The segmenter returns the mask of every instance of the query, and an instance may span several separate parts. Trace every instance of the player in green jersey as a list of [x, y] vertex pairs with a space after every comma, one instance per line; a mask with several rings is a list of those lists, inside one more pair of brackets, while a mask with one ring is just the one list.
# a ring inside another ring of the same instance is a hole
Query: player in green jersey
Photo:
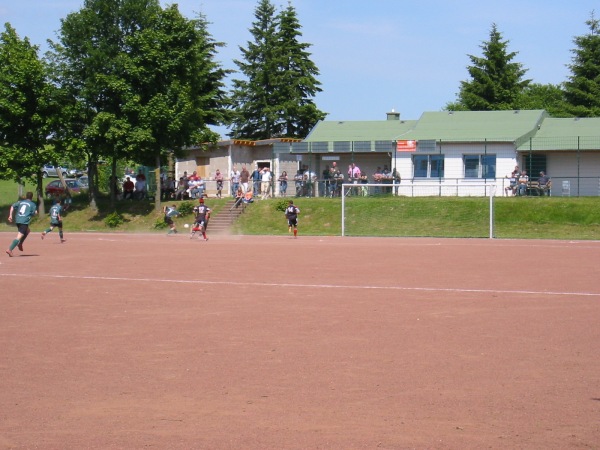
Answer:
[[14, 221], [17, 226], [18, 230], [17, 238], [13, 240], [6, 252], [12, 258], [14, 248], [17, 247], [23, 252], [23, 243], [30, 231], [29, 226], [32, 218], [37, 212], [37, 206], [32, 200], [33, 196], [33, 192], [27, 192], [25, 198], [14, 203], [11, 207], [9, 211], [8, 221], [12, 223]]
[[171, 206], [173, 207], [167, 206], [164, 207], [164, 221], [169, 227], [168, 235], [173, 234], [177, 234], [177, 230], [173, 218], [180, 215], [179, 210], [178, 212], [175, 205]]
[[44, 239], [45, 235], [50, 232], [57, 226], [59, 230], [59, 235], [61, 243], [65, 242], [63, 231], [62, 212], [63, 210], [60, 197], [50, 209], [49, 211], [50, 219], [50, 227], [43, 231], [40, 238]]

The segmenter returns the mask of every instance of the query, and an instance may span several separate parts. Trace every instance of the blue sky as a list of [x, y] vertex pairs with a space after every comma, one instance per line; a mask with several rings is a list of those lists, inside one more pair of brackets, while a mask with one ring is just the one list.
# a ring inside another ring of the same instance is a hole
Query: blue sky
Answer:
[[[418, 119], [423, 112], [440, 110], [450, 101], [454, 101], [461, 81], [468, 79], [469, 54], [481, 56], [481, 43], [488, 40], [492, 23], [496, 23], [505, 40], [509, 41], [508, 51], [519, 52], [515, 60], [528, 69], [526, 77], [538, 83], [562, 83], [571, 74], [566, 66], [571, 62], [574, 37], [588, 33], [586, 23], [593, 9], [600, 18], [600, 0], [516, 0], [496, 1], [474, 0], [344, 0], [292, 0], [302, 27], [302, 41], [311, 44], [311, 57], [319, 69], [323, 92], [319, 93], [315, 100], [319, 108], [328, 113], [327, 120], [382, 120], [390, 109], [400, 112], [403, 119]], [[215, 40], [228, 44], [217, 56], [223, 67], [235, 69], [233, 59], [240, 59], [239, 46], [247, 46], [258, 0], [182, 0], [162, 3], [177, 3], [181, 12], [190, 19], [201, 11], [211, 23], [209, 29]], [[2, 23], [9, 22], [21, 37], [28, 37], [32, 43], [46, 49], [45, 40], [55, 38], [62, 17], [81, 8], [84, 0], [0, 0], [0, 16]], [[279, 8], [287, 5], [287, 0], [277, 0], [272, 2]]]

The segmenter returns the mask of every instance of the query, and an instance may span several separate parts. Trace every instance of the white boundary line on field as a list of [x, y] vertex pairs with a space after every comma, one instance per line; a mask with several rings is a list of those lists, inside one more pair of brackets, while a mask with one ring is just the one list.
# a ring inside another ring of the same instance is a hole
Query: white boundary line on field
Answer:
[[[54, 275], [50, 274], [35, 274], [38, 277], [61, 279], [112, 281], [155, 283], [191, 284], [200, 285], [205, 284], [218, 285], [264, 287], [270, 287], [285, 288], [290, 287], [294, 288], [339, 289], [353, 289], [376, 290], [430, 292], [473, 293], [498, 294], [521, 295], [539, 295], [562, 296], [593, 297], [600, 297], [600, 293], [588, 292], [535, 291], [533, 290], [507, 290], [485, 289], [455, 288], [417, 287], [395, 286], [346, 285], [326, 284], [279, 283], [271, 282], [245, 282], [223, 281], [191, 280], [139, 278], [99, 276]], [[29, 278], [33, 274], [0, 274], [0, 277], [25, 277]]]

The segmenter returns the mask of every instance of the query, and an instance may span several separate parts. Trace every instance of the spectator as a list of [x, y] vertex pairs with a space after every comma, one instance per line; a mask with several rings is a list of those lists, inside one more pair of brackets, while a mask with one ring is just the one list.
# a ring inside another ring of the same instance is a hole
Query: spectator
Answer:
[[244, 194], [243, 203], [247, 204], [252, 203], [254, 202], [253, 198], [253, 194], [252, 190], [250, 190]]
[[222, 197], [222, 193], [224, 177], [223, 176], [219, 169], [217, 169], [215, 174], [216, 188], [217, 192], [216, 197], [221, 198]]
[[145, 184], [146, 180], [146, 176], [142, 170], [143, 169], [140, 169], [135, 177], [135, 181], [143, 181]]
[[240, 181], [240, 173], [237, 169], [235, 165], [234, 165], [230, 174], [231, 190], [231, 194], [234, 198], [235, 197]]
[[236, 192], [235, 199], [236, 199], [234, 205], [235, 209], [236, 207], [237, 209], [242, 202], [244, 198], [244, 194], [242, 189], [241, 186], [238, 186], [238, 188]]
[[147, 187], [145, 177], [141, 178], [140, 177], [136, 177], [134, 196], [135, 199], [141, 200], [145, 198], [147, 194]]
[[190, 198], [202, 198], [204, 194], [205, 187], [205, 183], [203, 179], [201, 177], [197, 176], [196, 175], [195, 180], [191, 180], [189, 186], [189, 190]]
[[166, 181], [161, 186], [161, 199], [164, 200], [169, 200], [175, 193], [175, 180], [171, 177], [167, 177]]
[[177, 190], [175, 193], [175, 199], [178, 200], [178, 199], [183, 200], [187, 192], [189, 184], [187, 177], [183, 176], [179, 178], [179, 181], [177, 186]]
[[130, 199], [130, 201], [133, 197], [135, 186], [133, 182], [129, 176], [128, 177], [127, 175], [126, 180], [123, 184], [123, 198], [126, 199]]
[[264, 167], [263, 170], [261, 177], [261, 198], [262, 200], [266, 199], [270, 197], [270, 188], [272, 176], [270, 170], [266, 167]]
[[515, 168], [512, 172], [507, 178], [509, 178], [509, 184], [510, 185], [505, 188], [505, 193], [507, 196], [509, 191], [512, 195], [516, 195], [517, 185], [520, 174], [519, 166], [515, 166]]
[[520, 175], [518, 179], [518, 185], [517, 187], [518, 195], [522, 196], [527, 194], [527, 190], [529, 178], [527, 174], [526, 170], [523, 170]]
[[244, 193], [248, 192], [250, 175], [249, 171], [247, 170], [245, 165], [243, 165], [240, 174], [240, 182]]
[[542, 195], [550, 195], [550, 188], [551, 186], [550, 182], [550, 178], [546, 175], [544, 171], [540, 171], [540, 176], [538, 179], [539, 185]]
[[283, 171], [278, 180], [279, 182], [279, 195], [282, 196], [286, 196], [287, 194], [288, 176], [286, 171]]
[[330, 191], [330, 169], [329, 165], [326, 165], [325, 168], [322, 173], [323, 181], [323, 186], [324, 188], [320, 195], [323, 195], [328, 196]]
[[260, 192], [261, 172], [257, 164], [251, 176], [251, 177], [253, 185], [253, 193], [256, 197]]

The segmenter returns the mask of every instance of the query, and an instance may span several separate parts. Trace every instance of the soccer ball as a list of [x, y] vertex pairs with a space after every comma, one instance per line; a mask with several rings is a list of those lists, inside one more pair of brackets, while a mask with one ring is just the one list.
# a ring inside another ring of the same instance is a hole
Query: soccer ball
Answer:
[[187, 224], [184, 224], [184, 228], [189, 228], [189, 224], [185, 223]]

